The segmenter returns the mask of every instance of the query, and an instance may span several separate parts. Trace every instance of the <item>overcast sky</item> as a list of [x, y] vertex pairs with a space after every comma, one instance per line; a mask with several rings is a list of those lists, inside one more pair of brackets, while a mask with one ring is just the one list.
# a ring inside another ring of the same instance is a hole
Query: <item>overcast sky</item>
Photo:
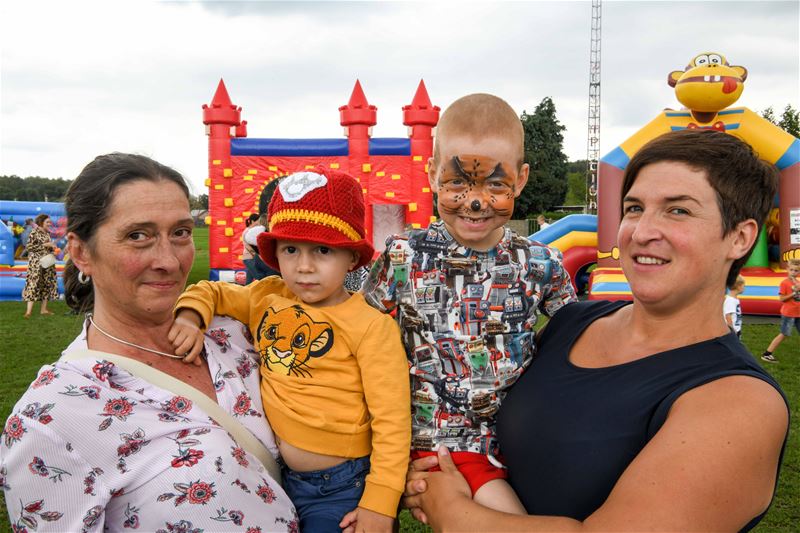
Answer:
[[[424, 79], [433, 103], [443, 108], [461, 95], [487, 91], [505, 98], [519, 112], [532, 112], [545, 96], [553, 98], [564, 133], [564, 151], [571, 160], [586, 158], [591, 6], [589, 1], [561, 2], [105, 2], [8, 0], [0, 3], [0, 174], [73, 178], [96, 155], [113, 151], [141, 152], [178, 169], [192, 182], [195, 194], [201, 194], [207, 171], [207, 145], [200, 107], [211, 100], [220, 77], [224, 79], [234, 104], [242, 106], [250, 137], [340, 138], [338, 107], [347, 103], [356, 79], [360, 79], [369, 102], [379, 108], [374, 137], [405, 137], [401, 107], [410, 103], [420, 79]], [[665, 108], [681, 108], [666, 80], [669, 71], [682, 69], [696, 53], [715, 50], [750, 72], [738, 104], [759, 112], [771, 104], [779, 112], [788, 104], [800, 108], [800, 1], [604, 2], [602, 10], [602, 85], [601, 156], [622, 142]]]

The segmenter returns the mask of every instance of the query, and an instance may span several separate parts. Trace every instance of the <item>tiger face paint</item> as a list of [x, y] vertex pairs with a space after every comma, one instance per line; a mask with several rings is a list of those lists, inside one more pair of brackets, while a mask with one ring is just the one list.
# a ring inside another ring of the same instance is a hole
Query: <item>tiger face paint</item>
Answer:
[[438, 179], [439, 210], [450, 215], [461, 215], [473, 218], [482, 218], [492, 214], [510, 219], [513, 210], [516, 193], [516, 170], [505, 167], [503, 163], [481, 155], [464, 154], [454, 156], [444, 164]]

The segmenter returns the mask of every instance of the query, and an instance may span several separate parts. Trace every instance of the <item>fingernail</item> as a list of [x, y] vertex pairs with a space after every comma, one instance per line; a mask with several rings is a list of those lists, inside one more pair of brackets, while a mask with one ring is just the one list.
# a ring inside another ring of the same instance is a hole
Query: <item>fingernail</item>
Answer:
[[447, 447], [445, 446], [439, 446], [437, 452], [439, 456], [445, 456], [449, 455], [449, 451]]

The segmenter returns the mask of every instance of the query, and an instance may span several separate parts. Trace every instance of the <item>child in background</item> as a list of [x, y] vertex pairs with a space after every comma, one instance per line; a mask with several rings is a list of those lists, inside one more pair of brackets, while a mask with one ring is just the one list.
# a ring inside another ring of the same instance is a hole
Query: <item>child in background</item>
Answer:
[[269, 230], [257, 236], [258, 251], [266, 264], [281, 271], [281, 277], [268, 277], [246, 286], [203, 281], [188, 288], [176, 305], [176, 321], [169, 335], [178, 355], [190, 351], [189, 362], [202, 350], [202, 334], [197, 329], [206, 327], [214, 314], [231, 316], [249, 325], [261, 358], [261, 390], [265, 411], [276, 437], [284, 465], [283, 484], [298, 511], [301, 531], [316, 532], [340, 531], [339, 524], [345, 514], [358, 531], [391, 531], [407, 472], [410, 429], [408, 367], [395, 321], [367, 305], [362, 294], [347, 292], [343, 285], [345, 274], [370, 262], [374, 247], [365, 239], [363, 198], [360, 185], [347, 174], [319, 167], [313, 172], [301, 172], [282, 179], [269, 205]]
[[511, 217], [515, 201], [527, 182], [530, 167], [523, 163], [524, 132], [519, 117], [505, 101], [489, 94], [473, 94], [457, 100], [445, 111], [437, 127], [433, 157], [428, 162], [429, 180], [441, 218], [426, 227], [388, 238], [385, 252], [377, 259], [363, 288], [368, 303], [386, 312], [395, 311], [409, 359], [412, 384], [412, 458], [434, 455], [440, 446], [447, 446], [478, 503], [501, 511], [524, 514], [524, 508], [507, 482], [496, 438], [495, 417], [507, 390], [530, 363], [534, 353], [534, 327], [539, 309], [550, 315], [576, 297], [558, 251], [513, 233], [505, 224]]
[[791, 336], [793, 328], [800, 332], [800, 281], [797, 276], [800, 276], [800, 259], [790, 259], [788, 262], [788, 274], [786, 279], [781, 282], [779, 290], [779, 298], [782, 303], [780, 311], [781, 315], [781, 321], [780, 332], [771, 342], [761, 357], [762, 360], [773, 363], [778, 362], [773, 353], [785, 338]]
[[740, 274], [729, 288], [724, 300], [723, 307], [723, 315], [729, 328], [741, 339], [742, 316], [741, 307], [738, 297], [744, 290], [745, 286], [745, 280]]

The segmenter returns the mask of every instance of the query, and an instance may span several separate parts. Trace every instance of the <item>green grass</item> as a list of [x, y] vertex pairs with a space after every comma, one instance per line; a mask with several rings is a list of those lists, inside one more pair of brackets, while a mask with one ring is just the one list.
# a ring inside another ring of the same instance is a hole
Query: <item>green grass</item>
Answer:
[[[50, 303], [54, 316], [40, 316], [37, 306], [30, 320], [22, 319], [25, 307], [24, 302], [0, 302], [0, 391], [0, 420], [5, 421], [15, 403], [34, 378], [42, 365], [52, 362], [80, 331], [82, 318], [68, 313], [66, 305], [60, 301]], [[796, 409], [800, 402], [800, 336], [793, 336], [785, 341], [775, 354], [781, 363], [764, 365], [782, 386], [793, 408], [789, 442], [786, 451], [777, 495], [769, 512], [756, 531], [761, 532], [785, 532], [796, 531], [800, 520], [800, 434], [800, 421]], [[745, 323], [743, 341], [753, 353], [760, 354], [779, 329], [776, 324], [749, 324]], [[189, 283], [208, 278], [208, 262], [207, 228], [199, 228], [196, 232], [197, 254], [195, 265], [189, 277]], [[406, 512], [401, 517], [401, 532], [424, 531], [426, 528], [411, 518]], [[10, 531], [4, 498], [0, 495], [0, 531]]]

